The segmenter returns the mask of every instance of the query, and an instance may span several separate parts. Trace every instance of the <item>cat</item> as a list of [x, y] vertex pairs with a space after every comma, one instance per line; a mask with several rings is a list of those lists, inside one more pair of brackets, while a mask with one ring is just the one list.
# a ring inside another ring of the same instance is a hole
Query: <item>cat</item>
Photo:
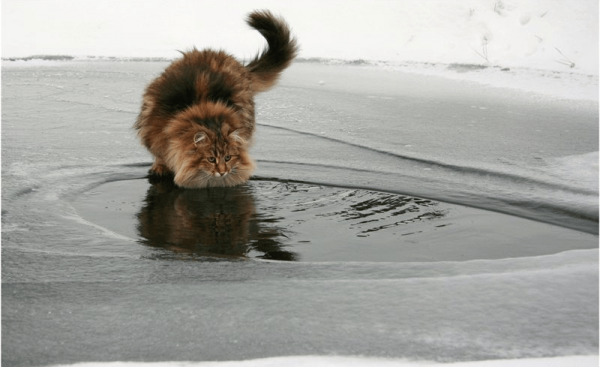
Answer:
[[286, 22], [267, 11], [254, 11], [248, 15], [246, 22], [253, 28], [260, 32], [269, 45], [245, 66], [226, 52], [208, 49], [201, 51], [194, 48], [168, 66], [162, 74], [148, 85], [143, 96], [141, 111], [134, 126], [142, 143], [155, 158], [149, 174], [164, 176], [173, 175], [175, 185], [185, 188], [199, 188], [219, 186], [233, 186], [244, 183], [250, 178], [255, 165], [248, 152], [255, 128], [255, 107], [253, 96], [272, 87], [278, 79], [281, 72], [289, 66], [298, 52], [297, 41], [293, 38]]

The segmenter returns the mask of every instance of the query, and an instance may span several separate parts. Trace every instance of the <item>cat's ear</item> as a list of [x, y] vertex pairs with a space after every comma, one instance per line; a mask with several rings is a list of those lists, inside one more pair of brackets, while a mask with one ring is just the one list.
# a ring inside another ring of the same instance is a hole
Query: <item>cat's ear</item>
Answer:
[[194, 145], [198, 145], [198, 143], [199, 143], [206, 139], [206, 134], [203, 132], [197, 132], [194, 136]]
[[247, 143], [246, 134], [245, 129], [237, 129], [230, 133], [229, 136], [234, 140], [243, 145], [246, 145]]

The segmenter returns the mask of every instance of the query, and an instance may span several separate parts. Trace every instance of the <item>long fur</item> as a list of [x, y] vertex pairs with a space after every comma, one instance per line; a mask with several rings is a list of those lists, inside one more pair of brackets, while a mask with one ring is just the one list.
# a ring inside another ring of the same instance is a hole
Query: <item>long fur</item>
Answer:
[[214, 186], [232, 186], [248, 181], [255, 166], [248, 152], [255, 127], [255, 114], [254, 95], [273, 86], [282, 71], [290, 65], [297, 52], [297, 45], [284, 21], [267, 11], [256, 11], [248, 15], [247, 23], [266, 38], [268, 46], [245, 66], [230, 55], [222, 51], [206, 50], [200, 51], [193, 49], [167, 67], [164, 72], [147, 87], [143, 97], [141, 112], [134, 126], [142, 143], [156, 157], [150, 172], [157, 175], [174, 175], [174, 183], [181, 187], [198, 188]]
[[277, 80], [281, 72], [290, 65], [297, 53], [297, 42], [291, 37], [289, 29], [286, 24], [282, 19], [275, 18], [269, 11], [258, 11], [250, 14], [247, 19], [247, 23], [252, 27], [260, 32], [267, 41], [268, 47], [256, 56], [247, 66], [255, 78], [254, 87], [258, 92], [272, 87]]
[[143, 243], [149, 246], [167, 249], [179, 254], [191, 254], [212, 257], [237, 258], [258, 257], [266, 259], [287, 260], [297, 260], [297, 254], [286, 250], [281, 241], [285, 236], [285, 231], [273, 226], [269, 219], [256, 218], [255, 198], [250, 189], [243, 187], [225, 188], [219, 187], [206, 190], [188, 190], [177, 187], [167, 177], [149, 176], [150, 184], [144, 204], [137, 215], [138, 222], [137, 229]]

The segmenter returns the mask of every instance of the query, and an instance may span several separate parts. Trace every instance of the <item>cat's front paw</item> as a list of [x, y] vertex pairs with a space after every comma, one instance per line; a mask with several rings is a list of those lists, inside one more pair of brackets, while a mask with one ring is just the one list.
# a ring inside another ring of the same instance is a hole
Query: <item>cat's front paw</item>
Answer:
[[150, 175], [163, 176], [171, 175], [172, 174], [170, 170], [163, 164], [157, 163], [155, 162], [150, 169], [149, 172]]

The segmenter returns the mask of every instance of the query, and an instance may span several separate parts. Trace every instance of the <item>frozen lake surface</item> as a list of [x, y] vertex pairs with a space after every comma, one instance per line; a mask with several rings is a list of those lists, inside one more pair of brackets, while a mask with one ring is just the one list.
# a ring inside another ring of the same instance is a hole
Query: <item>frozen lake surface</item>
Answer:
[[[504, 82], [501, 88], [464, 80], [373, 67], [296, 63], [285, 73], [279, 86], [257, 98], [258, 130], [252, 153], [259, 163], [254, 179], [235, 189], [181, 190], [146, 176], [151, 157], [138, 142], [132, 129], [145, 85], [167, 65], [160, 62], [78, 62], [2, 64], [2, 362], [16, 366], [118, 361], [221, 361], [290, 356], [363, 356], [426, 361], [453, 362], [598, 354], [598, 100], [586, 91], [597, 88], [597, 77], [556, 73], [534, 78], [543, 82], [531, 88], [506, 88], [524, 75], [497, 70], [459, 70], [474, 81], [484, 73]], [[554, 86], [541, 95], [539, 85]]]

